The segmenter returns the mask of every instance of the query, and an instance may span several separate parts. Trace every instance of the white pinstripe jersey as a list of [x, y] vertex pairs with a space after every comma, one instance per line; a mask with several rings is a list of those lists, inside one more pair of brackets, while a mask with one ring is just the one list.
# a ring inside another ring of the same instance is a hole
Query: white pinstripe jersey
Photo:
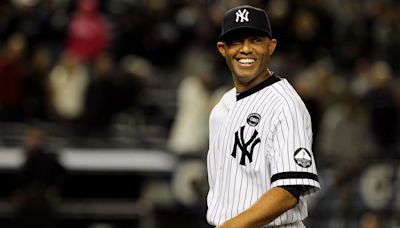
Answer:
[[226, 93], [211, 113], [209, 122], [210, 134], [210, 142], [207, 160], [208, 177], [210, 188], [207, 198], [208, 209], [207, 214], [207, 221], [212, 225], [219, 225], [248, 208], [267, 191], [274, 186], [295, 185], [309, 186], [308, 191], [303, 192], [296, 207], [284, 213], [267, 226], [304, 227], [302, 221], [307, 215], [307, 205], [304, 197], [320, 189], [316, 167], [311, 148], [312, 144], [312, 133], [310, 116], [302, 100], [287, 80], [273, 75], [260, 84], [244, 92], [237, 94], [235, 88]]

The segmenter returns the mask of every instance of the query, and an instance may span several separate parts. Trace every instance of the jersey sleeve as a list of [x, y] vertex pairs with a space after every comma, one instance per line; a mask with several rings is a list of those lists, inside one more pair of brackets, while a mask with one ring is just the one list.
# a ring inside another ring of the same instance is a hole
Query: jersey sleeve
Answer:
[[274, 128], [272, 132], [271, 152], [269, 154], [269, 158], [271, 166], [271, 187], [291, 185], [302, 185], [304, 190], [301, 195], [307, 195], [317, 191], [321, 188], [318, 179], [316, 166], [314, 156], [312, 150], [312, 137], [311, 120], [308, 112], [303, 104], [298, 102], [287, 103], [282, 108], [275, 122]]

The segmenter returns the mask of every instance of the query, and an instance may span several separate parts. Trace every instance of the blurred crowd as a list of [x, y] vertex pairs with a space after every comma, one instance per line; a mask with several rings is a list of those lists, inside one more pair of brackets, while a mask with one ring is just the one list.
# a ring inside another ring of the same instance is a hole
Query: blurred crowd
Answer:
[[[113, 146], [124, 144], [131, 146], [159, 146], [180, 154], [195, 154], [204, 156], [207, 149], [208, 115], [213, 105], [232, 84], [229, 72], [216, 50], [215, 45], [219, 35], [222, 16], [226, 9], [243, 3], [265, 8], [271, 20], [273, 35], [278, 41], [277, 50], [272, 59], [272, 70], [292, 83], [304, 100], [313, 120], [314, 148], [319, 167], [323, 167], [322, 178], [327, 175], [334, 186], [348, 186], [369, 165], [369, 161], [384, 160], [399, 161], [400, 114], [400, 64], [400, 2], [395, 0], [358, 0], [354, 1], [312, 0], [299, 1], [291, 0], [126, 0], [120, 1], [90, 0], [5, 0], [0, 3], [0, 145], [12, 145], [14, 132], [18, 139], [16, 126], [39, 125], [47, 129], [49, 135], [58, 135], [67, 144], [84, 146], [104, 143], [105, 139], [113, 141]], [[349, 189], [342, 188], [336, 192], [343, 201], [337, 208], [348, 208]], [[372, 218], [377, 214], [367, 214], [363, 221]], [[334, 213], [346, 210], [337, 209]]]
[[[242, 3], [263, 7], [269, 12], [274, 34], [279, 43], [277, 52], [273, 59], [273, 70], [292, 81], [305, 99], [314, 119], [314, 131], [317, 139], [321, 132], [333, 135], [331, 124], [336, 125], [328, 114], [334, 112], [343, 115], [365, 115], [365, 124], [370, 124], [373, 140], [380, 146], [393, 146], [397, 136], [398, 123], [396, 114], [399, 103], [398, 77], [400, 69], [396, 61], [400, 56], [400, 20], [398, 12], [400, 5], [397, 1], [350, 1], [309, 0], [301, 2], [285, 0], [255, 1], [177, 0], [173, 1], [141, 0], [112, 1], [90, 0], [9, 0], [0, 2], [0, 121], [29, 123], [38, 121], [71, 125], [82, 135], [109, 135], [111, 127], [119, 129], [124, 121], [153, 125], [163, 132], [162, 137], [182, 133], [172, 125], [205, 132], [203, 125], [186, 127], [195, 119], [202, 123], [214, 101], [209, 101], [217, 98], [219, 89], [230, 84], [230, 77], [224, 64], [216, 53], [215, 45], [219, 32], [222, 13], [229, 7]], [[338, 108], [338, 101], [355, 109]], [[200, 116], [185, 117], [192, 114], [181, 109], [190, 110]], [[331, 142], [326, 142], [323, 147], [332, 149]], [[197, 89], [190, 88], [198, 82]], [[196, 107], [205, 111], [195, 111]]]

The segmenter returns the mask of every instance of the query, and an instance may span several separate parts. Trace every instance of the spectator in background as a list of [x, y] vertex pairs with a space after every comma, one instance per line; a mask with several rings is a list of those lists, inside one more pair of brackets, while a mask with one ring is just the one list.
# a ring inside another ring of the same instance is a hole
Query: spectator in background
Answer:
[[317, 130], [320, 132], [320, 138], [316, 143], [319, 151], [323, 157], [327, 158], [328, 162], [327, 166], [336, 166], [335, 168], [343, 177], [347, 177], [350, 172], [345, 170], [355, 168], [359, 164], [357, 160], [363, 157], [367, 157], [371, 155], [373, 148], [371, 141], [371, 134], [368, 119], [368, 114], [359, 99], [354, 94], [348, 91], [343, 94], [341, 99], [337, 102], [329, 107], [324, 113], [322, 117], [321, 128]]
[[88, 136], [106, 136], [110, 133], [109, 130], [113, 117], [116, 112], [116, 94], [117, 92], [115, 86], [115, 70], [114, 61], [110, 55], [106, 53], [104, 53], [95, 58], [92, 66], [93, 74], [89, 83], [85, 96], [85, 108], [82, 120], [83, 128], [83, 133]]
[[313, 132], [313, 140], [318, 142], [320, 124], [323, 113], [333, 104], [337, 101], [343, 86], [342, 80], [334, 74], [330, 59], [329, 57], [325, 59], [322, 59], [314, 63], [295, 76], [294, 85], [299, 94], [304, 100], [304, 102], [310, 113], [311, 118], [313, 122], [312, 126]]
[[358, 98], [361, 98], [365, 96], [368, 91], [369, 91], [371, 86], [370, 73], [369, 73], [371, 65], [370, 62], [366, 59], [358, 59], [354, 65], [349, 83], [350, 89]]
[[363, 228], [382, 228], [383, 226], [383, 222], [379, 215], [377, 213], [371, 212], [366, 212], [361, 216], [360, 221], [360, 227]]
[[[11, 4], [11, 6], [8, 6], [8, 10], [5, 14], [9, 19], [5, 25], [5, 33], [14, 32], [18, 32], [22, 33], [26, 36], [29, 49], [40, 43], [43, 42], [43, 37], [46, 37], [46, 44], [51, 43], [54, 36], [55, 32], [52, 25], [53, 21], [52, 18], [52, 14], [54, 9], [52, 7], [56, 1], [27, 0], [13, 0], [9, 1], [1, 1], [6, 3], [4, 4]], [[3, 16], [3, 13], [0, 14]]]
[[140, 107], [140, 103], [143, 98], [140, 97], [149, 79], [154, 76], [153, 74], [155, 73], [152, 65], [149, 61], [144, 58], [137, 56], [129, 55], [122, 58], [120, 62], [120, 69], [118, 70], [118, 74], [114, 81], [115, 88], [117, 92], [116, 95], [116, 100], [114, 105], [116, 105], [116, 111], [121, 112], [128, 111]]
[[386, 62], [378, 61], [373, 63], [370, 70], [370, 75], [372, 84], [370, 89], [364, 98], [364, 101], [368, 111], [371, 126], [374, 139], [382, 153], [381, 154], [382, 157], [392, 157], [396, 154], [395, 148], [397, 137], [397, 128], [399, 119], [396, 104], [394, 91], [391, 87], [393, 81], [391, 68]]
[[[311, 120], [312, 120], [313, 140], [317, 142], [319, 134], [319, 129], [322, 113], [322, 109], [318, 100], [317, 96], [314, 95], [315, 90], [309, 82], [309, 78], [305, 76], [299, 76], [301, 77], [296, 77], [294, 80], [294, 87], [298, 93], [299, 95], [303, 100], [310, 114]], [[314, 149], [315, 148], [315, 144], [313, 144]]]
[[[397, 113], [400, 113], [400, 78], [398, 78], [394, 80], [394, 86], [393, 84], [394, 90], [394, 94]], [[397, 140], [395, 141], [400, 142], [400, 120], [397, 121], [396, 131], [397, 135], [396, 136]], [[400, 152], [397, 152], [396, 159], [400, 159]]]
[[89, 75], [85, 66], [81, 64], [75, 56], [66, 51], [62, 53], [58, 63], [53, 68], [50, 73], [49, 79], [48, 81], [49, 97], [50, 106], [54, 119], [63, 121], [72, 122], [80, 119], [84, 109], [84, 105], [85, 95], [89, 80]]
[[55, 219], [56, 218], [55, 209], [60, 197], [60, 191], [65, 175], [65, 170], [59, 162], [55, 154], [50, 151], [45, 144], [45, 137], [44, 132], [38, 129], [31, 129], [27, 132], [26, 139], [26, 159], [19, 171], [17, 175], [17, 188], [12, 196], [16, 207], [16, 228], [56, 228]]
[[24, 115], [25, 119], [36, 119], [43, 120], [47, 119], [47, 101], [46, 84], [51, 68], [51, 58], [50, 53], [47, 49], [39, 47], [35, 49], [33, 53], [29, 71], [27, 75], [23, 81], [23, 89], [25, 96], [23, 107], [24, 111]]
[[6, 46], [0, 53], [0, 121], [13, 121], [22, 119], [22, 103], [24, 98], [23, 95], [23, 80], [27, 72], [27, 64], [24, 56], [26, 49], [26, 39], [24, 35], [20, 33], [15, 33], [8, 38]]
[[211, 90], [213, 87], [213, 71], [214, 67], [210, 61], [210, 56], [200, 50], [194, 48], [189, 50], [183, 58], [183, 78], [177, 89], [177, 110], [167, 144], [169, 150], [179, 154], [193, 154], [203, 155], [207, 149], [208, 141], [208, 116], [211, 111]]
[[114, 97], [113, 100], [113, 108], [116, 115], [112, 122], [113, 135], [120, 140], [124, 138], [131, 143], [136, 144], [138, 141], [141, 142], [146, 139], [147, 135], [139, 131], [143, 130], [142, 126], [150, 124], [146, 122], [160, 111], [149, 108], [150, 105], [145, 104], [148, 100], [148, 94], [146, 94], [146, 88], [151, 78], [152, 79], [157, 80], [157, 75], [153, 64], [146, 59], [142, 57], [134, 55], [123, 56], [114, 75], [113, 82]]
[[318, 158], [321, 165], [327, 169], [331, 169], [332, 173], [333, 183], [338, 195], [335, 199], [338, 207], [335, 212], [344, 218], [348, 217], [352, 214], [351, 207], [353, 197], [352, 192], [353, 186], [366, 164], [358, 161], [365, 159], [373, 158], [374, 154], [374, 147], [371, 138], [371, 134], [368, 121], [368, 114], [357, 97], [350, 92], [345, 92], [340, 100], [329, 107], [323, 114], [321, 124], [319, 131], [319, 136], [316, 142], [316, 150], [319, 154]]
[[82, 0], [77, 2], [77, 8], [73, 15], [68, 27], [66, 42], [66, 50], [73, 54], [75, 56], [81, 61], [85, 63], [91, 62], [95, 57], [105, 52], [109, 45], [110, 34], [107, 27], [107, 23], [105, 17], [98, 8], [98, 0]]

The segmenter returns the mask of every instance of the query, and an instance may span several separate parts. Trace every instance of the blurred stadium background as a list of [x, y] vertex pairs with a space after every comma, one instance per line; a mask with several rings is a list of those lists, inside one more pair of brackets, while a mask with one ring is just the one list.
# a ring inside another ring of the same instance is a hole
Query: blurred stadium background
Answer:
[[164, 0], [1, 0], [0, 8], [0, 227], [117, 228], [208, 227], [205, 221], [207, 183], [205, 169], [205, 158], [207, 150], [207, 120], [211, 107], [231, 85], [229, 71], [215, 49], [223, 11], [238, 4], [249, 4], [267, 9], [272, 23], [273, 35], [278, 39], [278, 47], [270, 68], [290, 81], [304, 99], [313, 120], [314, 150], [318, 165], [322, 191], [310, 199], [307, 227], [357, 228], [400, 227], [399, 109], [400, 105], [400, 3], [396, 0], [306, 0], [302, 1], [288, 0]]

